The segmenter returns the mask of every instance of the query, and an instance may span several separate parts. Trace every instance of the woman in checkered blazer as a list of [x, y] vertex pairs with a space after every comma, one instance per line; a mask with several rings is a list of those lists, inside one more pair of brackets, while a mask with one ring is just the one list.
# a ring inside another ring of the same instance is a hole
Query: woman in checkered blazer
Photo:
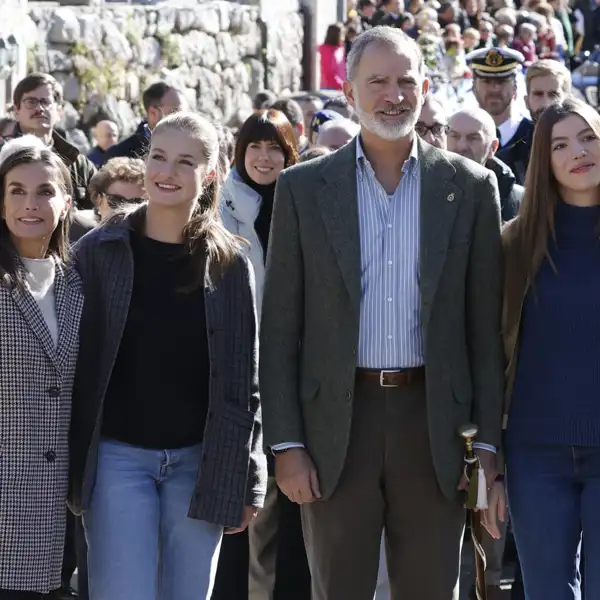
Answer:
[[71, 185], [69, 174], [58, 155], [33, 136], [24, 136], [5, 145], [0, 153], [0, 357], [0, 600], [36, 600], [48, 597], [60, 586], [66, 519], [65, 505], [68, 486], [68, 439], [73, 381], [78, 348], [78, 334], [83, 298], [78, 275], [66, 266]]

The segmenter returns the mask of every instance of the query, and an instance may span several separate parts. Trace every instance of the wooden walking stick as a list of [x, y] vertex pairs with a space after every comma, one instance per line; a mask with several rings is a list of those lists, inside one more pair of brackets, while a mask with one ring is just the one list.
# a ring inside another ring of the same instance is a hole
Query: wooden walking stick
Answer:
[[468, 510], [475, 559], [476, 575], [476, 592], [478, 600], [487, 600], [487, 594], [485, 578], [486, 560], [485, 553], [481, 542], [483, 531], [483, 526], [481, 520], [481, 510], [487, 509], [487, 486], [484, 472], [481, 466], [480, 462], [473, 449], [473, 441], [478, 432], [478, 426], [471, 424], [466, 424], [458, 430], [465, 443], [465, 463], [464, 472], [469, 481], [467, 493], [467, 500], [465, 506]]

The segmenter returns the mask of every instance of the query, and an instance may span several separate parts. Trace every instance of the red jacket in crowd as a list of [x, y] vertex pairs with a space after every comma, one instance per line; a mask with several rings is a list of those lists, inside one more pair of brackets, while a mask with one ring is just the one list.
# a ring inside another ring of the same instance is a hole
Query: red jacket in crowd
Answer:
[[321, 89], [330, 89], [341, 90], [346, 76], [345, 52], [343, 45], [336, 46], [324, 44], [319, 47], [321, 70]]

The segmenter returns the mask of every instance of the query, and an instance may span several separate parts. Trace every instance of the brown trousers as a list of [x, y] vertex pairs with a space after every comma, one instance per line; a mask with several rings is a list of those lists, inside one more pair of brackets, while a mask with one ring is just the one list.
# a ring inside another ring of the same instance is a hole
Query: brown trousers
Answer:
[[336, 491], [330, 500], [302, 505], [303, 526], [312, 578], [312, 600], [373, 600], [376, 584], [382, 531], [385, 526], [387, 564], [392, 600], [457, 600], [461, 549], [465, 520], [465, 513], [460, 499], [448, 500], [442, 495], [437, 482], [431, 457], [424, 382], [407, 387], [384, 388], [372, 383], [356, 382], [351, 435], [345, 465]]

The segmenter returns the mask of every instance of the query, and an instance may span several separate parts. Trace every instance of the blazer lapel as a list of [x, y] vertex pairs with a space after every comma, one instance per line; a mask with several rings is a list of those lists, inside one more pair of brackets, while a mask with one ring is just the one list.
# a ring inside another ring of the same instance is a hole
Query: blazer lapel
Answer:
[[360, 309], [361, 291], [361, 264], [356, 172], [356, 143], [352, 141], [337, 152], [330, 160], [326, 162], [322, 174], [328, 184], [315, 194], [315, 199], [319, 206], [330, 243], [333, 249], [353, 306], [358, 313]]
[[70, 354], [72, 344], [78, 337], [79, 326], [84, 302], [81, 281], [74, 269], [64, 268], [57, 269], [55, 284], [56, 309], [59, 334], [57, 352], [57, 358], [58, 366], [62, 368]]
[[453, 181], [456, 171], [441, 151], [419, 140], [420, 171], [421, 181], [421, 203], [420, 218], [421, 222], [420, 243], [420, 280], [422, 307], [422, 319], [425, 326], [427, 324], [430, 311], [446, 257], [447, 250], [457, 211], [463, 192]]
[[17, 307], [23, 315], [24, 319], [32, 331], [38, 339], [43, 349], [52, 362], [57, 365], [56, 349], [48, 328], [38, 305], [29, 291], [18, 286], [15, 286], [12, 291], [12, 297]]

